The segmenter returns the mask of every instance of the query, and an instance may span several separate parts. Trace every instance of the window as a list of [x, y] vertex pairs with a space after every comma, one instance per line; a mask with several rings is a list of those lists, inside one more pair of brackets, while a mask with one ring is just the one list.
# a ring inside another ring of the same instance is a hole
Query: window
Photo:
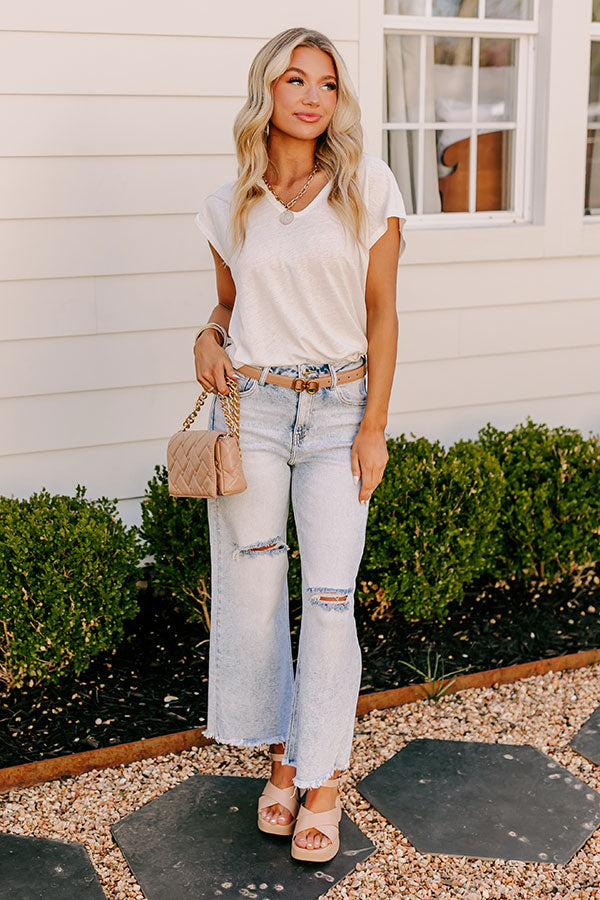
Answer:
[[530, 143], [530, 117], [533, 92], [533, 46], [538, 29], [536, 0], [384, 0], [384, 71], [383, 156], [396, 175], [409, 214], [426, 217], [429, 222], [439, 215], [464, 220], [523, 221], [529, 219], [529, 185], [527, 150]]
[[600, 215], [600, 0], [593, 0], [590, 61], [590, 73], [588, 111], [586, 164], [585, 194], [585, 215]]

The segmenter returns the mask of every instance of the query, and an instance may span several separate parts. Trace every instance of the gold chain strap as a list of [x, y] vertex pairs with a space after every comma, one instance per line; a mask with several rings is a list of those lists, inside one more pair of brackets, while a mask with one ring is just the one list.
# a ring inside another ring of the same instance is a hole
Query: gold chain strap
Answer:
[[[239, 412], [240, 408], [239, 399], [239, 390], [236, 380], [226, 376], [226, 381], [230, 388], [230, 393], [226, 395], [218, 392], [218, 396], [222, 406], [229, 433], [236, 438], [237, 443], [241, 453], [239, 438]], [[183, 423], [183, 430], [189, 429], [204, 403], [208, 395], [204, 389], [198, 398], [194, 409], [186, 418]]]

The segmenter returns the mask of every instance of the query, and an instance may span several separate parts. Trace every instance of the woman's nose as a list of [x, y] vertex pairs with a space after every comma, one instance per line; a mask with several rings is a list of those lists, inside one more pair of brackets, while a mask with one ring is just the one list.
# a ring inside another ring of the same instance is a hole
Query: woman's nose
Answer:
[[307, 86], [305, 94], [303, 100], [304, 103], [318, 104], [319, 101], [318, 90], [316, 86]]

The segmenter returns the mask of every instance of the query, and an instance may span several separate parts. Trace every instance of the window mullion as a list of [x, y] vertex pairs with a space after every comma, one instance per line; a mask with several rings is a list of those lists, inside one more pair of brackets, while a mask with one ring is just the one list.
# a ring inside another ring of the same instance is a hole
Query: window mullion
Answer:
[[479, 75], [480, 37], [476, 35], [472, 37], [472, 54], [471, 58], [472, 66], [471, 120], [470, 138], [469, 147], [469, 187], [468, 206], [469, 212], [476, 212], [477, 158], [477, 109], [479, 89]]
[[383, 14], [385, 32], [414, 34], [431, 33], [439, 34], [456, 35], [471, 33], [476, 30], [483, 36], [513, 37], [525, 34], [537, 34], [538, 28], [534, 21], [527, 20], [483, 19], [460, 17], [455, 18], [445, 17], [439, 17], [411, 16]]
[[531, 212], [529, 200], [525, 196], [525, 187], [529, 181], [528, 175], [531, 175], [529, 163], [529, 149], [527, 138], [533, 127], [531, 98], [534, 94], [531, 43], [530, 39], [522, 38], [517, 42], [517, 82], [515, 100], [517, 110], [514, 137], [514, 157], [512, 163], [512, 176], [514, 187], [514, 207], [518, 216], [528, 216]]
[[419, 74], [419, 102], [418, 119], [419, 127], [418, 131], [417, 150], [417, 214], [422, 216], [424, 207], [424, 131], [423, 124], [425, 120], [425, 105], [426, 87], [425, 83], [426, 71], [426, 46], [427, 36], [423, 33], [420, 37]]

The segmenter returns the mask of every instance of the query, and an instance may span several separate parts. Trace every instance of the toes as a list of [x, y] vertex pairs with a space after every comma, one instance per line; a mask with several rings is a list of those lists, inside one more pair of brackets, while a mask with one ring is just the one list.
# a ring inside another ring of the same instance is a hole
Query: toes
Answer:
[[272, 824], [289, 824], [291, 820], [291, 812], [278, 804], [275, 804], [260, 810], [260, 815]]
[[278, 822], [282, 824], [288, 824], [291, 822], [292, 816], [289, 810], [283, 806], [279, 805], [278, 810]]
[[296, 843], [301, 847], [311, 849], [316, 849], [320, 847], [324, 847], [331, 843], [330, 839], [325, 835], [320, 832], [310, 828], [309, 830], [301, 832], [295, 838]]

